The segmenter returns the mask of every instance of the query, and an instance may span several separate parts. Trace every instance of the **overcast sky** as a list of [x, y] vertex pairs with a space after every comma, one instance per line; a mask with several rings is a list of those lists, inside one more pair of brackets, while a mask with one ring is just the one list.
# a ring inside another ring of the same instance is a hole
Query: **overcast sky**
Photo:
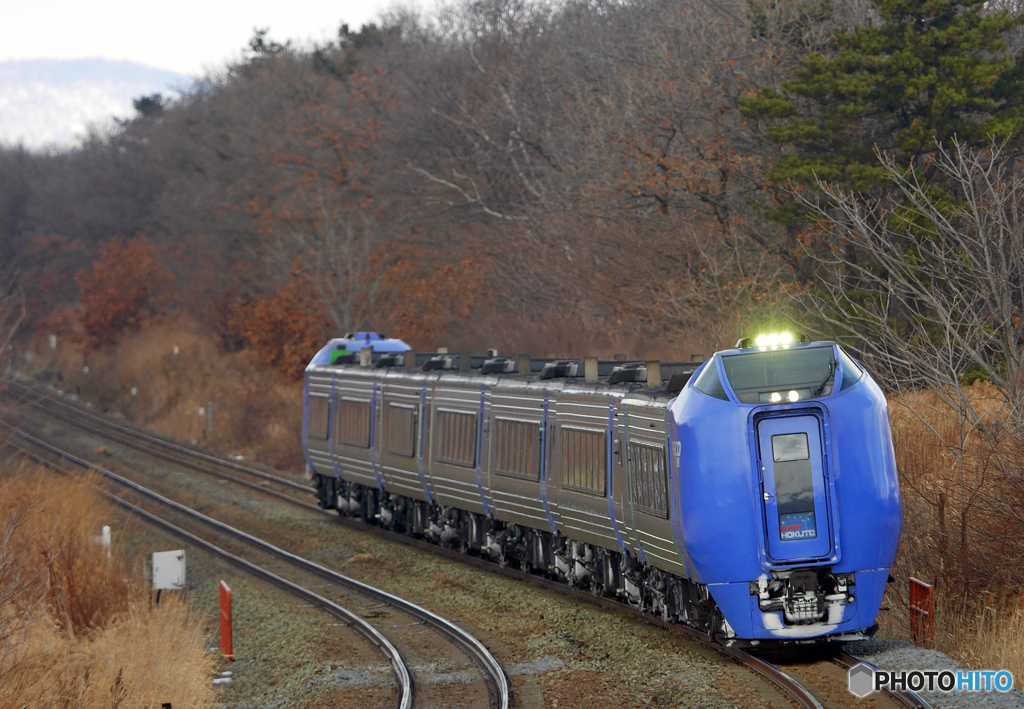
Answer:
[[[96, 57], [139, 62], [153, 67], [195, 76], [237, 57], [257, 27], [268, 27], [274, 41], [335, 39], [339, 25], [346, 21], [354, 30], [394, 4], [393, 0], [186, 0], [174, 2], [154, 2], [146, 0], [3, 0], [0, 27], [0, 61], [35, 59], [76, 59]], [[401, 3], [427, 7], [425, 1]]]

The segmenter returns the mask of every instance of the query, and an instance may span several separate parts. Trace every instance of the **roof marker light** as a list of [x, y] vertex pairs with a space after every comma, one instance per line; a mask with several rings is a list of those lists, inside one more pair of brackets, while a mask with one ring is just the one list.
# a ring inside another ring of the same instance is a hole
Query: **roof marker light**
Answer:
[[777, 403], [781, 402], [782, 398], [780, 392], [773, 392], [770, 396], [770, 403]]
[[795, 402], [799, 400], [799, 394], [796, 390], [791, 390], [788, 394], [788, 398], [790, 402]]
[[736, 344], [736, 349], [751, 349], [755, 347], [760, 351], [775, 350], [780, 348], [787, 349], [792, 345], [797, 344], [807, 344], [810, 340], [804, 335], [795, 335], [790, 332], [782, 332], [780, 333], [769, 333], [757, 335], [756, 337], [745, 337], [738, 340]]

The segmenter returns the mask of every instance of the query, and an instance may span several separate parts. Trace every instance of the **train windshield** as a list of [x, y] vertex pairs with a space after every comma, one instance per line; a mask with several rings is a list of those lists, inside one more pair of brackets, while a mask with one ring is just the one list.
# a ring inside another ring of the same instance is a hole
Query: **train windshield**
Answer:
[[827, 396], [831, 393], [837, 367], [833, 346], [829, 346], [773, 351], [727, 356], [722, 358], [727, 379], [741, 402], [755, 404], [788, 403]]

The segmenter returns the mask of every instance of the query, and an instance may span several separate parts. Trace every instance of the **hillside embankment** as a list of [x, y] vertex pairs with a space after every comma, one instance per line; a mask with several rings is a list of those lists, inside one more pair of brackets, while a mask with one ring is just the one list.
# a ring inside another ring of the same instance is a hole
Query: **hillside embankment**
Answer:
[[303, 460], [300, 437], [302, 384], [258, 363], [250, 352], [226, 352], [219, 342], [188, 316], [181, 315], [170, 319], [148, 323], [142, 329], [125, 334], [116, 344], [86, 352], [74, 342], [41, 337], [26, 368], [68, 394], [73, 394], [101, 410], [185, 441], [192, 441], [282, 469], [302, 470]]

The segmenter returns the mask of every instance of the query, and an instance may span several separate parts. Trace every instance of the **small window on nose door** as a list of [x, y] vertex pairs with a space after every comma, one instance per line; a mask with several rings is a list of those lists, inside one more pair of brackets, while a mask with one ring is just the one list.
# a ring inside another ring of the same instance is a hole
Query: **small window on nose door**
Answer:
[[798, 433], [796, 434], [780, 435], [772, 436], [772, 440], [773, 458], [774, 462], [784, 462], [800, 460], [807, 460], [809, 457], [809, 451], [807, 433]]

